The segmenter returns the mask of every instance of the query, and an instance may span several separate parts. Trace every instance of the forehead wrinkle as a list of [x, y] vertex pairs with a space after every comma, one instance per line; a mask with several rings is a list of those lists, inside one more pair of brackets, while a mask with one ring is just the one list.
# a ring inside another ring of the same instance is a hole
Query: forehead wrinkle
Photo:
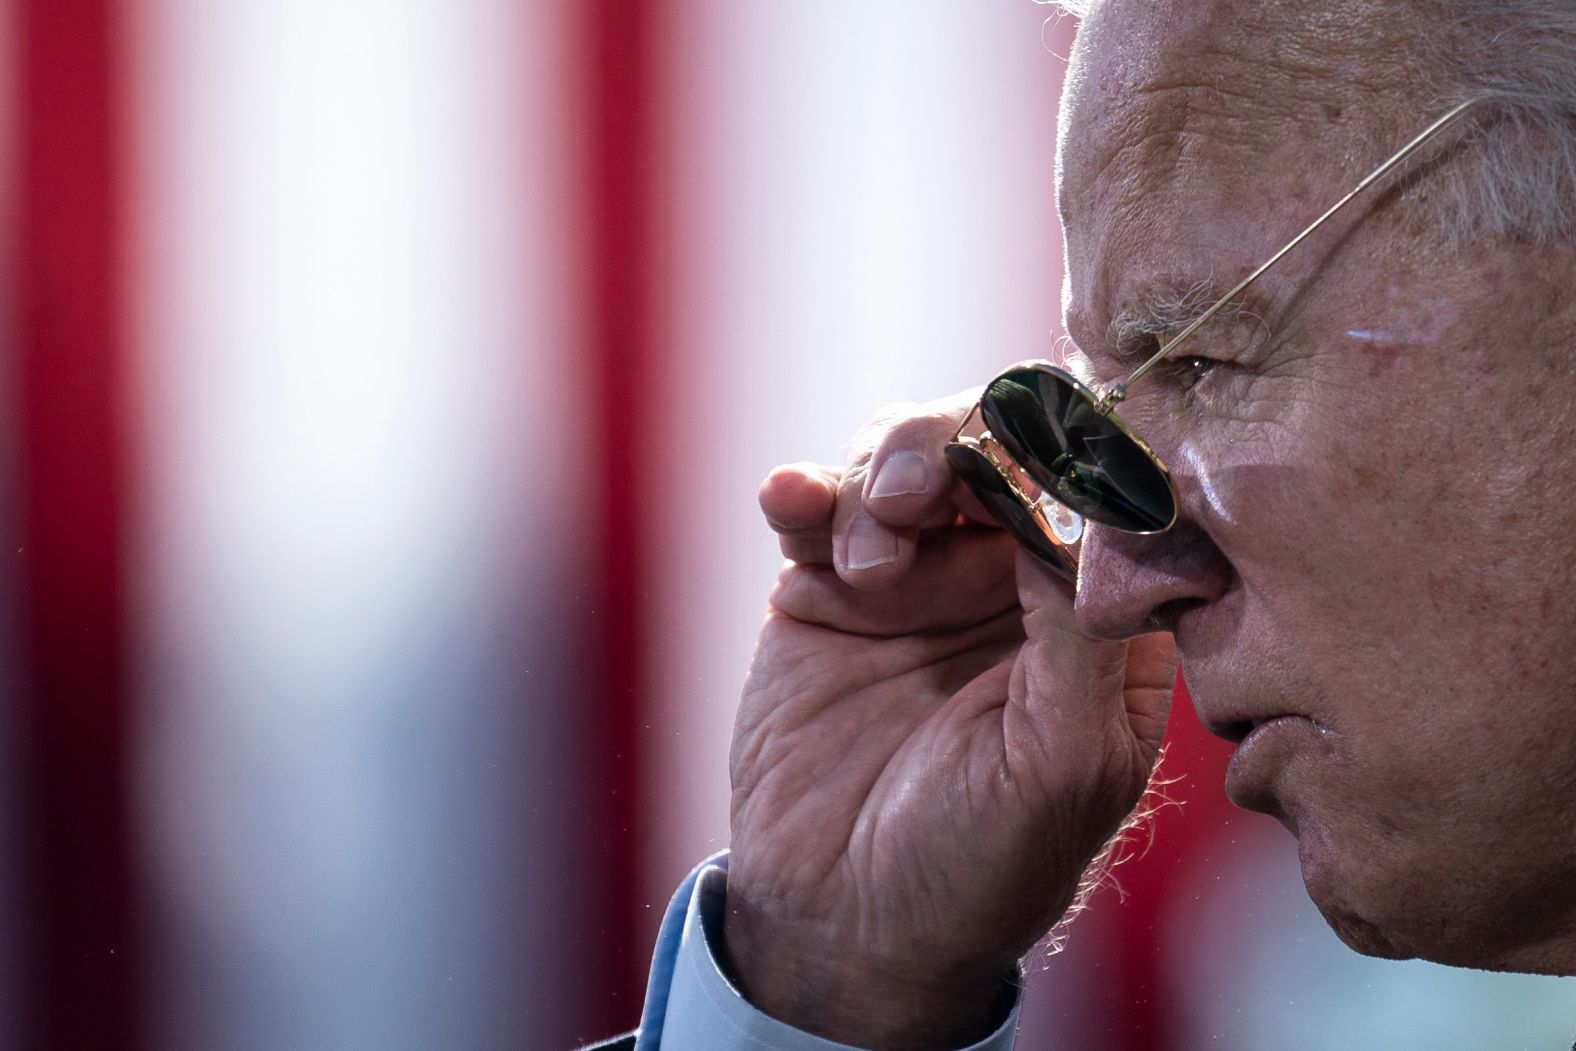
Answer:
[[1146, 195], [1152, 186], [1169, 184], [1190, 161], [1218, 152], [1253, 156], [1262, 148], [1262, 137], [1252, 134], [1253, 125], [1264, 123], [1213, 101], [1199, 102], [1197, 83], [1153, 84], [1139, 89], [1101, 118], [1100, 127], [1110, 133], [1097, 138], [1097, 148], [1085, 172], [1072, 169], [1076, 177], [1063, 184], [1073, 190], [1061, 200], [1064, 220], [1071, 227], [1086, 211], [1096, 215], [1109, 210], [1120, 211], [1129, 198]]
[[[1130, 280], [1133, 266], [1160, 262], [1151, 258], [1155, 244], [1187, 242], [1180, 227], [1197, 215], [1183, 209], [1156, 207], [1157, 200], [1187, 200], [1198, 195], [1180, 191], [1202, 179], [1250, 178], [1260, 169], [1276, 135], [1285, 135], [1285, 126], [1244, 114], [1249, 108], [1190, 100], [1191, 85], [1165, 85], [1145, 92], [1146, 104], [1133, 110], [1139, 119], [1120, 122], [1118, 140], [1104, 147], [1099, 167], [1082, 186], [1084, 206], [1063, 215], [1070, 243], [1078, 241], [1091, 224], [1100, 231], [1091, 244], [1093, 286], [1082, 290], [1088, 315], [1077, 328], [1085, 334], [1111, 333], [1119, 346], [1131, 347], [1133, 335], [1147, 334], [1142, 327], [1179, 314], [1178, 302], [1197, 298], [1195, 284], [1213, 288], [1208, 281], [1161, 282], [1130, 304], [1113, 304], [1115, 290]], [[1121, 327], [1113, 329], [1106, 319], [1134, 310]], [[1196, 305], [1200, 313], [1215, 300], [1210, 298]]]
[[[1267, 138], [1312, 133], [1339, 120], [1348, 103], [1373, 89], [1364, 83], [1369, 64], [1354, 60], [1354, 41], [1323, 39], [1306, 25], [1275, 26], [1212, 18], [1203, 27], [1160, 41], [1157, 27], [1147, 24], [1137, 40], [1120, 40], [1102, 50], [1111, 52], [1097, 82], [1082, 69], [1075, 69], [1068, 100], [1080, 126], [1095, 125], [1102, 130], [1086, 160], [1058, 189], [1081, 183], [1082, 193], [1065, 193], [1059, 202], [1069, 220], [1085, 199], [1100, 201], [1133, 170], [1160, 173], [1176, 170], [1194, 148], [1253, 156]], [[1102, 33], [1098, 21], [1077, 57], [1079, 63], [1092, 61], [1095, 44], [1121, 27]]]

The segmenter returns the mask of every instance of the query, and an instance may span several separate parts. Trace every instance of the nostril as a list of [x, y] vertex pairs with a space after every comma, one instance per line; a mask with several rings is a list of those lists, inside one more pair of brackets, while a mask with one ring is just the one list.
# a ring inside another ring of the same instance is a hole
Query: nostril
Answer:
[[1174, 632], [1177, 624], [1182, 616], [1188, 612], [1205, 604], [1205, 600], [1191, 597], [1165, 601], [1156, 606], [1149, 618], [1150, 631]]

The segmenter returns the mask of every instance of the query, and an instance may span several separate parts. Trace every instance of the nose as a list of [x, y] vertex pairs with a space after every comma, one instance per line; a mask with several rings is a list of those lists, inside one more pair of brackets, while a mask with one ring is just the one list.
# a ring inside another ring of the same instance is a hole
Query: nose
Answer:
[[1231, 573], [1228, 561], [1202, 529], [1184, 517], [1166, 532], [1153, 535], [1135, 535], [1090, 522], [1082, 541], [1075, 612], [1081, 631], [1093, 638], [1119, 640], [1156, 631], [1174, 631], [1177, 619], [1191, 607], [1217, 599], [1229, 588]]

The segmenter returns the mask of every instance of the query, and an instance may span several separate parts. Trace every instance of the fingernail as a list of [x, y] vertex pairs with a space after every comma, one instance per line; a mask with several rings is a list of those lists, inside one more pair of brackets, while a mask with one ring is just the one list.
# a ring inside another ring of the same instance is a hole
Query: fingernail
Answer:
[[893, 562], [897, 559], [896, 537], [868, 515], [860, 515], [850, 524], [847, 536], [846, 559], [847, 568], [855, 570], [875, 567]]
[[914, 451], [898, 451], [889, 456], [879, 469], [872, 484], [870, 496], [876, 498], [922, 494], [927, 491], [929, 483], [929, 471], [924, 457]]

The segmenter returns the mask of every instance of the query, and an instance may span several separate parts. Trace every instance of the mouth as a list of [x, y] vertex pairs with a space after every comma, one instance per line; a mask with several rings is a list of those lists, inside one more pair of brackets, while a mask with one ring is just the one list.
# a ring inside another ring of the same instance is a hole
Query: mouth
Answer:
[[1288, 713], [1284, 713], [1260, 718], [1248, 718], [1225, 720], [1204, 719], [1205, 727], [1211, 734], [1238, 745], [1242, 744], [1259, 729], [1281, 720], [1299, 717]]

